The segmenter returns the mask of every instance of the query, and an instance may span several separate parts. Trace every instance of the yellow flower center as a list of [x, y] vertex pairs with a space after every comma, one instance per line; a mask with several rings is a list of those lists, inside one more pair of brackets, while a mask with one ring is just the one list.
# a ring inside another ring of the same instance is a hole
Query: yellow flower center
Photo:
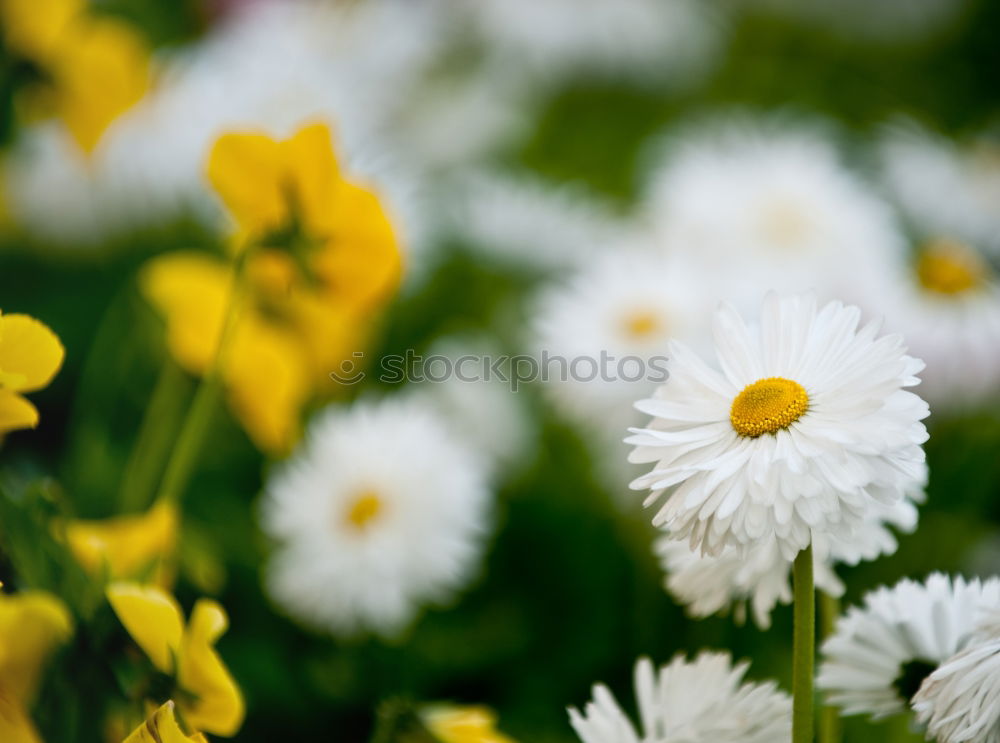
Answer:
[[736, 396], [731, 407], [730, 416], [731, 423], [735, 431], [742, 436], [754, 438], [766, 433], [775, 433], [781, 429], [786, 428], [801, 417], [808, 409], [809, 399], [805, 389], [797, 382], [779, 377], [770, 377], [761, 379], [747, 386]]
[[808, 234], [811, 226], [810, 221], [799, 205], [790, 200], [784, 199], [777, 199], [766, 205], [760, 217], [760, 228], [765, 238], [780, 248], [792, 248], [804, 241]]
[[978, 288], [984, 281], [988, 273], [988, 268], [982, 259], [968, 246], [958, 241], [947, 239], [937, 239], [923, 247], [918, 258], [916, 268], [918, 280], [925, 289], [939, 294], [952, 295], [961, 294]]
[[373, 491], [365, 491], [354, 500], [347, 512], [347, 522], [358, 531], [366, 529], [370, 524], [383, 510], [383, 504], [381, 498]]
[[663, 331], [663, 323], [659, 314], [652, 310], [640, 309], [627, 314], [622, 320], [622, 328], [627, 337], [633, 340], [644, 340]]

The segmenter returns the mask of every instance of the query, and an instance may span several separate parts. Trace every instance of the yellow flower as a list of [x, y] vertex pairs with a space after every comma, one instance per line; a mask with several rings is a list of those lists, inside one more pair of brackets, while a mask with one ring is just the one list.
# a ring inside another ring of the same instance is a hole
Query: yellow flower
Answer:
[[28, 316], [20, 314], [0, 315], [0, 435], [13, 430], [36, 427], [39, 417], [36, 408], [20, 394], [44, 388], [51, 380], [60, 367], [64, 357], [64, 349], [58, 338], [47, 326]]
[[205, 254], [179, 252], [155, 258], [142, 270], [141, 285], [146, 297], [165, 319], [168, 350], [191, 374], [205, 374], [216, 354], [229, 306], [235, 301], [236, 321], [221, 373], [231, 408], [257, 446], [271, 453], [286, 453], [298, 435], [300, 410], [312, 398], [333, 390], [329, 375], [364, 344], [375, 311], [388, 300], [398, 283], [401, 267], [399, 245], [376, 195], [340, 177], [327, 126], [320, 124], [305, 127], [288, 140], [279, 142], [258, 134], [226, 134], [213, 147], [208, 166], [209, 176], [233, 216], [242, 239], [253, 246], [244, 259], [244, 290], [233, 296], [233, 265]]
[[426, 708], [421, 714], [423, 723], [436, 739], [442, 743], [515, 743], [513, 739], [496, 730], [496, 715], [492, 710], [481, 706], [463, 706], [442, 705]]
[[241, 692], [214, 648], [215, 641], [225, 632], [229, 620], [223, 608], [214, 601], [202, 599], [196, 603], [186, 627], [179, 607], [174, 598], [157, 587], [127, 582], [115, 582], [106, 589], [107, 596], [116, 614], [128, 632], [158, 670], [174, 677], [178, 690], [178, 705], [186, 721], [194, 728], [224, 736], [232, 736], [239, 730], [246, 712]]
[[11, 596], [0, 594], [0, 741], [7, 743], [42, 743], [27, 711], [36, 692], [44, 662], [49, 654], [71, 634], [71, 621], [68, 611], [57, 598], [42, 592], [27, 592]]
[[15, 54], [30, 61], [42, 70], [45, 84], [32, 92], [29, 101], [34, 108], [50, 108], [64, 123], [83, 151], [91, 152], [109, 124], [142, 97], [148, 88], [150, 75], [149, 52], [147, 46], [129, 24], [109, 16], [89, 13], [84, 0], [0, 0], [0, 13], [6, 46]]
[[176, 546], [178, 526], [177, 506], [170, 502], [159, 502], [146, 513], [125, 515], [103, 520], [72, 520], [65, 525], [66, 542], [77, 561], [89, 572], [98, 574], [105, 569], [110, 579], [134, 578], [142, 576], [144, 571], [155, 569], [153, 581], [160, 585], [168, 585], [173, 579], [167, 563]]
[[200, 733], [195, 733], [189, 736], [182, 731], [175, 717], [173, 701], [168, 701], [158, 708], [152, 716], [138, 727], [127, 737], [123, 743], [207, 743], [206, 738]]

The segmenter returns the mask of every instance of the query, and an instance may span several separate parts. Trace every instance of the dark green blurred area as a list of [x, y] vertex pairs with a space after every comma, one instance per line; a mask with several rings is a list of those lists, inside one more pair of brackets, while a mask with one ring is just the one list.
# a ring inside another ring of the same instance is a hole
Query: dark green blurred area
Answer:
[[[719, 647], [753, 660], [753, 677], [774, 677], [789, 689], [791, 614], [780, 607], [767, 634], [722, 618], [691, 622], [661, 588], [662, 576], [650, 552], [651, 530], [643, 512], [626, 513], [599, 479], [585, 440], [546, 409], [536, 390], [528, 389], [541, 438], [533, 459], [504, 474], [497, 509], [497, 528], [481, 576], [452, 606], [433, 608], [399, 641], [336, 641], [306, 633], [279, 613], [261, 592], [260, 567], [269, 547], [255, 526], [255, 511], [265, 466], [239, 427], [220, 410], [192, 485], [185, 496], [183, 551], [190, 556], [176, 593], [187, 609], [197, 596], [216, 590], [232, 621], [218, 647], [246, 694], [249, 715], [235, 741], [363, 741], [369, 739], [376, 705], [390, 697], [489, 704], [498, 710], [504, 731], [526, 743], [573, 741], [564, 707], [586, 703], [592, 682], [604, 681], [631, 707], [631, 668], [639, 654], [663, 662], [677, 652]], [[36, 713], [44, 732], [73, 722], [75, 737], [47, 737], [59, 743], [99, 741], [106, 697], [115, 693], [114, 651], [127, 641], [108, 610], [70, 569], [56, 546], [20, 544], [16, 537], [55, 512], [98, 518], [112, 513], [122, 469], [164, 357], [157, 322], [135, 291], [135, 271], [148, 256], [174, 247], [213, 246], [213, 237], [180, 224], [173, 231], [135, 236], [99, 256], [58, 254], [41, 246], [5, 244], [0, 255], [0, 310], [29, 313], [53, 327], [68, 348], [65, 367], [50, 388], [33, 396], [43, 416], [39, 430], [11, 435], [3, 446], [2, 577], [10, 586], [37, 585], [71, 591], [74, 608], [91, 607], [95, 615], [84, 642], [57, 657]], [[925, 44], [887, 47], [847, 42], [772, 16], [737, 15], [726, 59], [706, 86], [676, 97], [620, 85], [580, 83], [563, 91], [547, 106], [534, 135], [506, 164], [561, 180], [579, 181], [628, 208], [636, 196], [641, 149], [665, 127], [732, 105], [825, 116], [839, 122], [858, 151], [887, 118], [904, 113], [955, 136], [996, 121], [1000, 91], [1000, 2], [979, 0], [959, 27]], [[875, 585], [930, 572], [1000, 568], [1000, 413], [992, 410], [953, 420], [932, 420], [928, 454], [932, 479], [917, 534], [902, 537], [896, 555], [846, 572], [850, 602]], [[505, 338], [510, 328], [497, 327], [497, 318], [515, 318], [536, 277], [477, 261], [459, 246], [449, 246], [429, 281], [399, 299], [386, 323], [383, 352], [425, 347], [445, 332], [480, 328]], [[198, 34], [212, 16], [201, 6], [168, 0], [107, 4], [137, 21], [157, 43], [177, 43]], [[847, 721], [846, 738], [853, 743], [907, 739], [901, 726]], [[15, 556], [24, 549], [51, 550], [37, 560], [57, 567], [31, 575], [18, 573]], [[5, 76], [3, 111], [10, 111], [8, 80]], [[45, 475], [59, 484], [24, 485]]]

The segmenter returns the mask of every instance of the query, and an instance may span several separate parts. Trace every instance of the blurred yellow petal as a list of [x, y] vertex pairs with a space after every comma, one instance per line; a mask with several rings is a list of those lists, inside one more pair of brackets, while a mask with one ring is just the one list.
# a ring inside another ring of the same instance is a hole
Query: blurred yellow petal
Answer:
[[135, 31], [126, 23], [109, 18], [94, 18], [80, 19], [71, 25], [60, 40], [56, 53], [47, 70], [53, 82], [57, 114], [78, 144], [86, 152], [92, 151], [109, 125], [144, 96], [149, 87], [150, 79], [149, 50]]
[[31, 317], [21, 314], [5, 314], [0, 317], [0, 372], [4, 387], [17, 392], [27, 392], [43, 388], [51, 381], [63, 362], [65, 351], [59, 339], [46, 325]]
[[291, 196], [294, 200], [293, 206], [298, 209], [298, 219], [308, 234], [316, 230], [323, 224], [330, 209], [335, 189], [338, 182], [338, 166], [333, 148], [330, 127], [324, 123], [316, 123], [302, 128], [289, 139], [280, 143], [282, 162], [289, 185], [293, 189]]
[[4, 743], [43, 743], [37, 731], [24, 706], [16, 701], [5, 697], [0, 690], [0, 740]]
[[351, 306], [364, 310], [384, 302], [398, 286], [402, 269], [400, 247], [392, 226], [375, 194], [365, 189], [342, 181], [329, 208], [329, 239], [313, 257], [312, 268], [333, 297]]
[[279, 143], [265, 135], [257, 133], [227, 133], [217, 139], [209, 155], [207, 167], [208, 179], [233, 217], [239, 229], [244, 233], [261, 234], [280, 228], [288, 222], [287, 188], [291, 184], [285, 184]]
[[202, 599], [197, 602], [192, 613], [179, 657], [178, 682], [182, 689], [193, 694], [196, 700], [184, 704], [184, 717], [193, 727], [223, 736], [235, 735], [242, 724], [245, 713], [244, 702], [239, 688], [214, 649], [214, 644], [228, 626], [228, 619], [222, 607], [213, 601]]
[[486, 707], [476, 706], [459, 706], [444, 705], [436, 707], [431, 707], [423, 712], [422, 717], [426, 727], [440, 743], [514, 743], [513, 740], [496, 729], [497, 718], [494, 712]]
[[[68, 611], [61, 601], [48, 593], [30, 591], [13, 595], [0, 595], [0, 696], [11, 705], [28, 705], [33, 697], [45, 660], [56, 647], [67, 640], [72, 630], [72, 622]], [[0, 737], [5, 742], [7, 737]]]
[[157, 587], [127, 582], [117, 582], [109, 585], [106, 591], [107, 598], [119, 619], [131, 636], [159, 670], [170, 674], [174, 669], [174, 659], [180, 648], [183, 630], [183, 620], [181, 610], [174, 598]]
[[0, 24], [5, 44], [10, 51], [38, 62], [43, 63], [53, 52], [60, 38], [70, 23], [84, 9], [84, 0], [0, 0]]
[[175, 252], [152, 259], [142, 269], [140, 284], [145, 296], [164, 318], [166, 325], [168, 349], [177, 362], [191, 373], [200, 375], [205, 373], [214, 358], [221, 334], [231, 293], [231, 269], [227, 264], [204, 254], [189, 252]]
[[77, 561], [90, 572], [97, 573], [106, 567], [113, 579], [136, 577], [156, 561], [164, 561], [173, 554], [177, 542], [178, 516], [176, 505], [165, 501], [153, 506], [147, 513], [120, 516], [104, 520], [77, 520], [68, 522], [65, 528], [66, 540]]
[[17, 394], [0, 388], [0, 436], [10, 431], [26, 428], [33, 428], [38, 425], [39, 416], [37, 410], [29, 401]]
[[123, 743], [206, 743], [205, 738], [199, 732], [188, 736], [182, 731], [175, 717], [175, 706], [173, 701], [168, 701], [156, 710], [154, 714], [127, 737]]
[[223, 374], [228, 390], [231, 407], [255, 444], [264, 451], [275, 454], [286, 453], [298, 435], [301, 410], [310, 394], [309, 372], [303, 352], [292, 336], [269, 323], [260, 321], [253, 322], [247, 321], [239, 325], [235, 332]]

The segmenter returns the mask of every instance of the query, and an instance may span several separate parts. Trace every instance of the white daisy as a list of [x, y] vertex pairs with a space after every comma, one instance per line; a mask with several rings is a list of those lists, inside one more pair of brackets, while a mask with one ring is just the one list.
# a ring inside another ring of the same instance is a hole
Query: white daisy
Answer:
[[712, 555], [729, 545], [742, 548], [774, 541], [780, 554], [791, 561], [819, 531], [850, 539], [877, 500], [890, 506], [923, 484], [926, 403], [905, 388], [917, 385], [921, 362], [906, 355], [900, 336], [877, 337], [878, 324], [860, 325], [861, 311], [834, 301], [818, 309], [813, 295], [778, 296], [771, 292], [765, 299], [759, 325], [749, 329], [731, 306], [723, 305], [715, 315], [714, 338], [721, 372], [709, 367], [683, 343], [670, 342], [669, 378], [652, 399], [636, 403], [641, 411], [654, 417], [646, 429], [635, 429], [627, 442], [636, 445], [629, 461], [655, 464], [652, 471], [631, 483], [634, 489], [651, 488], [647, 506], [671, 491], [653, 521]]
[[[737, 548], [728, 547], [718, 556], [704, 555], [691, 548], [687, 542], [675, 540], [668, 534], [664, 534], [655, 541], [654, 549], [666, 574], [664, 587], [696, 617], [705, 617], [733, 608], [738, 622], [743, 623], [748, 604], [756, 624], [762, 629], [770, 628], [771, 612], [777, 603], [788, 604], [792, 601], [790, 578], [793, 562], [782, 557], [772, 543], [750, 548], [742, 556]], [[896, 552], [898, 542], [889, 525], [907, 533], [915, 529], [918, 517], [915, 505], [911, 500], [905, 499], [891, 506], [877, 504], [849, 540], [824, 533], [814, 534], [814, 580], [817, 588], [834, 597], [842, 596], [845, 588], [834, 568], [838, 564], [854, 565], [863, 560], [870, 560]]]
[[829, 136], [822, 132], [774, 120], [723, 119], [668, 138], [651, 172], [646, 211], [666, 248], [690, 254], [706, 263], [707, 289], [717, 298], [735, 302], [741, 310], [749, 310], [766, 288], [788, 293], [817, 289], [822, 299], [864, 297], [858, 286], [882, 274], [906, 249], [887, 206], [843, 166]]
[[728, 653], [703, 652], [691, 662], [679, 655], [656, 672], [648, 658], [639, 659], [635, 668], [635, 688], [641, 725], [638, 733], [606, 686], [598, 684], [593, 687], [593, 701], [589, 702], [582, 713], [574, 708], [569, 710], [571, 724], [583, 743], [690, 743], [705, 741], [716, 743], [774, 743], [791, 737], [791, 699], [772, 682], [743, 682], [750, 664], [744, 662], [733, 666]]
[[829, 702], [842, 708], [845, 714], [868, 714], [878, 718], [902, 712], [926, 676], [963, 647], [974, 630], [982, 610], [1000, 607], [1000, 579], [966, 581], [959, 577], [953, 579], [941, 574], [933, 574], [922, 584], [906, 578], [892, 588], [882, 587], [866, 595], [863, 607], [853, 607], [838, 620], [834, 634], [824, 642], [817, 685], [827, 692]]
[[964, 144], [960, 144], [930, 132], [911, 122], [902, 122], [889, 128], [881, 141], [879, 149], [882, 177], [889, 194], [918, 233], [929, 238], [943, 237], [966, 242], [1000, 254], [1000, 143], [986, 137]]
[[489, 498], [483, 465], [435, 414], [413, 400], [389, 400], [374, 404], [362, 402], [347, 410], [332, 408], [311, 424], [306, 441], [297, 454], [268, 480], [261, 512], [262, 529], [276, 540], [276, 549], [267, 570], [267, 586], [274, 599], [291, 615], [310, 626], [339, 635], [368, 630], [384, 634], [395, 634], [413, 620], [422, 604], [443, 601], [467, 583], [479, 564], [489, 523]]
[[986, 620], [977, 629], [966, 648], [944, 662], [926, 678], [912, 701], [912, 707], [919, 721], [927, 726], [927, 733], [941, 743], [1000, 743], [1000, 610], [993, 609]]

